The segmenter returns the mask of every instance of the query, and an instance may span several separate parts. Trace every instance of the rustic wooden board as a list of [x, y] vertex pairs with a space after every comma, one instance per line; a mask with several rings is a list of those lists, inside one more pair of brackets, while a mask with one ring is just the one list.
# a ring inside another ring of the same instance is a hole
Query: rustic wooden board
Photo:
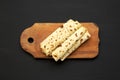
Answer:
[[[48, 57], [43, 53], [42, 53], [40, 48], [39, 45], [41, 41], [42, 41], [55, 30], [59, 27], [62, 26], [63, 23], [36, 23], [34, 24], [30, 27], [24, 30], [21, 35], [20, 38], [20, 43], [22, 48], [29, 53], [35, 58], [50, 58], [52, 57]], [[68, 57], [69, 58], [93, 58], [97, 56], [98, 55], [99, 47], [99, 29], [96, 24], [88, 22], [84, 23], [81, 23], [83, 26], [87, 28], [91, 35], [91, 38], [83, 44]]]

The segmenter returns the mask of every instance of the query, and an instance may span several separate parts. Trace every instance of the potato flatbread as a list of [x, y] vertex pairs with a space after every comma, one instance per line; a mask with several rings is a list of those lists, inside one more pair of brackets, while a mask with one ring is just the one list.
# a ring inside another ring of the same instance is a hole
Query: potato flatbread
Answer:
[[65, 53], [65, 54], [61, 59], [61, 61], [63, 61], [74, 51], [82, 44], [90, 38], [91, 36], [88, 31], [77, 41], [74, 45], [73, 45], [71, 49], [67, 50], [69, 51]]

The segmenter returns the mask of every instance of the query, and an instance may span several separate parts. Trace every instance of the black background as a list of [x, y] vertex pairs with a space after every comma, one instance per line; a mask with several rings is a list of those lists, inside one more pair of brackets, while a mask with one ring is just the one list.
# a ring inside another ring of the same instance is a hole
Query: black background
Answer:
[[[119, 26], [120, 22], [120, 5], [119, 0], [112, 0], [114, 1], [106, 0], [70, 0], [47, 0], [49, 1], [43, 0], [0, 0], [0, 80], [5, 80], [9, 79], [16, 80], [33, 80], [37, 79], [42, 80], [40, 79], [60, 80], [64, 79], [69, 80], [102, 80], [106, 79], [107, 80], [120, 79], [120, 53], [118, 49], [120, 49]], [[99, 48], [99, 55], [97, 58], [90, 60], [65, 60], [64, 62], [60, 62], [56, 63], [53, 59], [47, 60], [41, 59], [37, 60], [33, 58], [33, 57], [22, 50], [19, 41], [21, 33], [24, 29], [32, 25], [33, 23], [38, 22], [64, 22], [71, 18], [80, 22], [94, 22], [99, 26], [100, 32], [100, 40], [101, 40]]]

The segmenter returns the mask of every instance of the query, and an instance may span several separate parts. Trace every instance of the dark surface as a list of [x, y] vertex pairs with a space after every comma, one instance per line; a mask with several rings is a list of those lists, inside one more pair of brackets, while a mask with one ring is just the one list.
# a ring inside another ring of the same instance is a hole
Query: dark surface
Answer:
[[[5, 80], [9, 79], [14, 80], [33, 80], [37, 79], [42, 80], [40, 79], [55, 80], [57, 79], [60, 80], [64, 79], [69, 80], [112, 80], [116, 79], [120, 79], [119, 73], [120, 74], [120, 48], [119, 28], [120, 14], [119, 9], [120, 5], [119, 0], [112, 0], [114, 1], [106, 0], [72, 0], [74, 1], [66, 0], [47, 0], [49, 1], [43, 0], [0, 0], [0, 37], [1, 35], [0, 42], [0, 80]], [[60, 62], [56, 63], [53, 59], [47, 60], [42, 59], [37, 60], [32, 57], [22, 50], [20, 45], [19, 42], [19, 38], [22, 31], [36, 22], [64, 22], [71, 18], [77, 20], [81, 22], [94, 22], [99, 26], [100, 30], [100, 41], [101, 39], [99, 56], [97, 58], [90, 60], [65, 60], [64, 62]]]

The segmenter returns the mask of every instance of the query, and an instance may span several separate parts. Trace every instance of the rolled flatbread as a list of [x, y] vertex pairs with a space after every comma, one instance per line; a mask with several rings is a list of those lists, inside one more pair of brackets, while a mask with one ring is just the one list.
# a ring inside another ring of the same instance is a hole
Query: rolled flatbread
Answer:
[[57, 46], [61, 45], [61, 43], [62, 43], [70, 36], [81, 27], [81, 25], [78, 21], [74, 21], [72, 19], [68, 20], [65, 24], [62, 25], [64, 26], [62, 26], [57, 29], [43, 41], [40, 43], [40, 48], [42, 49], [42, 53], [43, 51], [47, 56], [51, 56], [52, 52]]
[[57, 47], [52, 53], [52, 57], [53, 57], [55, 61], [57, 61], [61, 58], [63, 57], [63, 54], [64, 56], [66, 52], [70, 49], [71, 49], [71, 48], [83, 35], [86, 31], [86, 28], [85, 27], [81, 27], [69, 37], [68, 38], [68, 39], [64, 41], [61, 45], [62, 46]]
[[74, 51], [82, 44], [90, 38], [91, 36], [88, 31], [74, 44], [71, 49], [68, 50], [68, 53], [67, 51], [61, 59], [61, 61], [63, 61]]

